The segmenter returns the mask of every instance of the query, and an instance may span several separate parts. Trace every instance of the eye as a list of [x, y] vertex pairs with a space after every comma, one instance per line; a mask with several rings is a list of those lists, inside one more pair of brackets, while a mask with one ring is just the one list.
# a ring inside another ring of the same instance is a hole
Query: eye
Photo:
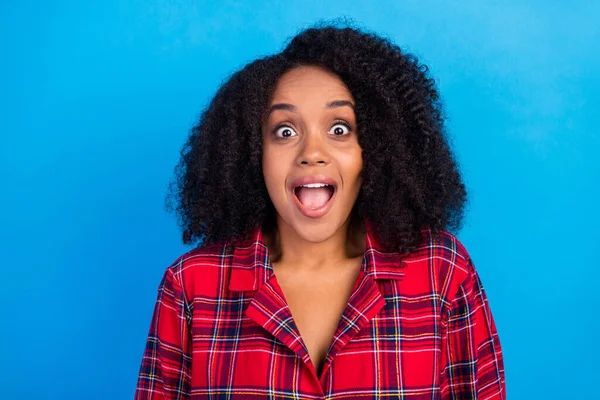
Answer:
[[281, 125], [277, 127], [276, 127], [274, 131], [275, 136], [278, 138], [286, 138], [291, 137], [296, 135], [296, 132], [290, 127], [286, 125]]
[[347, 123], [345, 122], [339, 121], [334, 124], [331, 132], [332, 132], [334, 136], [344, 136], [349, 134], [352, 130], [351, 126]]

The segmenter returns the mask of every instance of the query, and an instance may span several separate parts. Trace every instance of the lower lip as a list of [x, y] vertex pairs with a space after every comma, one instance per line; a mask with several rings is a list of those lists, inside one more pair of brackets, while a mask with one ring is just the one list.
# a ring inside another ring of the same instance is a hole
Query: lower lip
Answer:
[[298, 198], [292, 190], [292, 196], [296, 205], [302, 214], [307, 217], [312, 218], [316, 218], [324, 216], [328, 212], [332, 205], [337, 193], [337, 189], [335, 189], [333, 194], [331, 198], [322, 206], [316, 209], [312, 209], [305, 206], [300, 202]]

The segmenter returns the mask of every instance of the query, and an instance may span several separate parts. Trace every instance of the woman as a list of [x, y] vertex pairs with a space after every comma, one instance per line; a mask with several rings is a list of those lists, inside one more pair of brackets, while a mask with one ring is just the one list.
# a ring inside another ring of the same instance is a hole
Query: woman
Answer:
[[201, 245], [176, 259], [166, 272], [161, 283], [138, 380], [136, 399], [241, 398], [308, 398], [505, 399], [503, 360], [499, 339], [482, 284], [467, 251], [451, 232], [460, 228], [467, 194], [445, 135], [442, 109], [434, 81], [417, 59], [381, 37], [350, 28], [324, 27], [308, 29], [296, 36], [281, 53], [251, 62], [222, 85], [194, 128], [182, 152], [170, 199], [181, 218], [184, 244], [200, 239]]

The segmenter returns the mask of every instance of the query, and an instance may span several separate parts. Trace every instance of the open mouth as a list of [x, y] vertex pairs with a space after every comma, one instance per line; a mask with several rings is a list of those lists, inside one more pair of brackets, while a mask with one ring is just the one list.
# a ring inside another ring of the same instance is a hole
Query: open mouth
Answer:
[[299, 202], [305, 207], [314, 210], [321, 208], [329, 202], [335, 193], [335, 187], [331, 185], [318, 183], [320, 184], [310, 184], [294, 187], [294, 193]]

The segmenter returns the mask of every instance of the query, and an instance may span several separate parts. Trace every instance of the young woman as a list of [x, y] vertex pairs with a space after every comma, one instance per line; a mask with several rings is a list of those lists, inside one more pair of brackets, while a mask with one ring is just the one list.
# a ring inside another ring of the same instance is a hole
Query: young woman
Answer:
[[176, 259], [166, 272], [161, 283], [138, 380], [136, 399], [343, 399], [362, 398], [444, 399], [505, 399], [504, 367], [500, 343], [484, 289], [467, 251], [451, 232], [460, 229], [467, 194], [444, 131], [443, 113], [435, 83], [417, 59], [381, 37], [346, 27], [327, 26], [303, 31], [279, 54], [256, 60], [234, 74], [223, 84], [189, 136], [178, 167], [169, 203], [180, 214], [184, 244], [200, 240], [199, 246]]

